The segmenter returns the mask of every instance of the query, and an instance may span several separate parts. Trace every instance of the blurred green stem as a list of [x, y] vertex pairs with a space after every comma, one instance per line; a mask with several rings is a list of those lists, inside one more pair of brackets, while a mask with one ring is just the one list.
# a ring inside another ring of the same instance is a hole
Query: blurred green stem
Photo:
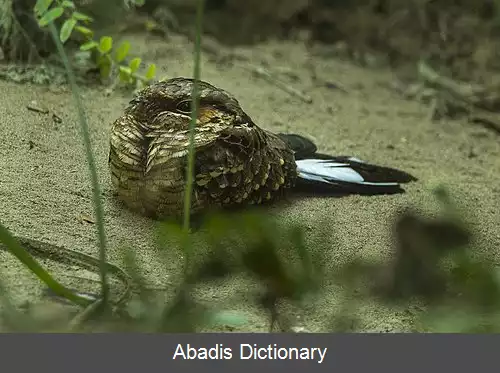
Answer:
[[195, 155], [194, 138], [196, 122], [198, 114], [198, 108], [199, 104], [198, 97], [198, 85], [201, 73], [200, 52], [204, 4], [204, 0], [198, 0], [196, 16], [196, 34], [194, 52], [194, 74], [193, 72], [194, 82], [192, 92], [192, 109], [189, 136], [188, 161], [186, 175], [186, 180], [187, 180], [184, 199], [184, 214], [183, 218], [184, 242], [184, 253], [185, 263], [184, 270], [187, 271], [191, 255], [191, 246], [188, 237], [190, 226], [190, 216], [192, 193], [194, 177], [194, 167]]

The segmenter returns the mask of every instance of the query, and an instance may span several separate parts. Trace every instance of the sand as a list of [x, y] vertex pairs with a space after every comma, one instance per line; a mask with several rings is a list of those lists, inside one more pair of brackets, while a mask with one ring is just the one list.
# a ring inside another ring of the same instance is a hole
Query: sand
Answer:
[[[486, 252], [500, 263], [500, 214], [500, 143], [498, 135], [484, 128], [461, 121], [430, 122], [429, 109], [419, 103], [406, 100], [386, 87], [391, 78], [389, 71], [363, 69], [345, 61], [311, 56], [301, 42], [271, 42], [233, 51], [247, 60], [227, 64], [204, 53], [202, 78], [233, 93], [256, 123], [269, 130], [293, 132], [313, 136], [322, 152], [355, 156], [372, 162], [400, 168], [417, 176], [420, 181], [407, 185], [405, 194], [386, 196], [349, 196], [341, 198], [298, 198], [279, 211], [280, 219], [286, 222], [299, 223], [307, 227], [307, 241], [314, 252], [323, 252], [331, 269], [358, 256], [370, 261], [391, 256], [391, 225], [397, 212], [406, 205], [432, 212], [437, 207], [430, 189], [441, 183], [449, 187], [477, 235], [474, 247], [478, 254]], [[93, 255], [97, 254], [96, 226], [91, 223], [93, 211], [87, 166], [72, 98], [68, 89], [0, 81], [2, 96], [0, 104], [0, 162], [1, 166], [0, 189], [1, 222], [17, 235], [38, 239]], [[122, 260], [121, 247], [133, 247], [148, 280], [156, 286], [167, 286], [182, 267], [180, 255], [175, 251], [167, 267], [159, 262], [154, 242], [155, 222], [127, 211], [114, 198], [107, 167], [109, 124], [120, 115], [131, 96], [120, 92], [107, 96], [104, 87], [81, 87], [103, 192], [110, 261], [118, 263]], [[160, 77], [192, 76], [192, 43], [182, 36], [173, 36], [167, 41], [148, 35], [127, 35], [143, 60], [157, 62]], [[407, 305], [387, 307], [366, 299], [356, 305], [357, 324], [344, 326], [346, 331], [372, 331], [389, 332], [414, 330], [417, 313]], [[250, 321], [236, 330], [266, 331], [268, 316], [255, 305], [249, 297], [240, 296], [249, 285], [248, 281], [233, 279], [220, 284], [203, 287], [201, 297], [208, 304], [217, 304], [243, 312]], [[303, 308], [291, 311], [295, 323], [311, 331], [328, 332], [332, 317], [341, 310], [344, 301], [356, 298], [356, 294], [345, 293], [340, 285], [329, 279], [320, 295]], [[0, 252], [2, 274], [12, 293], [15, 305], [25, 305], [40, 298], [42, 286], [11, 254]], [[295, 78], [291, 85], [312, 97], [312, 103], [306, 103], [253, 74], [245, 67], [266, 64], [273, 69], [289, 69]], [[43, 261], [58, 276], [92, 276], [87, 271]], [[312, 81], [312, 70], [320, 81], [340, 82], [346, 90], [328, 88]], [[49, 109], [49, 115], [30, 111], [26, 107], [33, 100]], [[56, 114], [62, 122], [55, 122], [51, 114]]]

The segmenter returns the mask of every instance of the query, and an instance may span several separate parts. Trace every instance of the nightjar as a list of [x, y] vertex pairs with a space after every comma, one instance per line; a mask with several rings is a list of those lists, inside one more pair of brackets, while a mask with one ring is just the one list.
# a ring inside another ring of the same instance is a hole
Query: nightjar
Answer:
[[[318, 153], [315, 144], [306, 138], [296, 134], [274, 134], [257, 126], [241, 108], [238, 101], [229, 93], [206, 82], [199, 81], [199, 107], [194, 136], [195, 156], [194, 185], [191, 211], [194, 215], [210, 208], [231, 207], [277, 201], [291, 188], [306, 187], [313, 193], [322, 191], [375, 194], [401, 192], [400, 184], [417, 179], [407, 173], [391, 168], [372, 165], [348, 156], [331, 156]], [[189, 129], [193, 80], [185, 78], [176, 78], [155, 83], [145, 88], [131, 101], [124, 114], [113, 123], [110, 142], [109, 164], [112, 181], [118, 196], [130, 209], [154, 218], [176, 217], [182, 214], [183, 208], [189, 138]]]

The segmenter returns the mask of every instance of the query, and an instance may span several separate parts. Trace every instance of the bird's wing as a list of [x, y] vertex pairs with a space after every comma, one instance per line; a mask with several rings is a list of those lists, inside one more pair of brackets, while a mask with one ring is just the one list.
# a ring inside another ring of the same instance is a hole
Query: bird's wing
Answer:
[[216, 140], [205, 146], [198, 148], [196, 153], [195, 172], [196, 184], [200, 193], [208, 193], [213, 201], [231, 204], [247, 201], [258, 204], [265, 201], [269, 201], [280, 195], [284, 188], [290, 187], [296, 179], [296, 167], [293, 157], [293, 153], [273, 135], [255, 126], [232, 126], [221, 133]]
[[241, 201], [247, 199], [253, 190], [254, 179], [264, 178], [263, 174], [267, 169], [267, 161], [264, 150], [265, 141], [259, 128], [243, 126], [235, 126], [227, 129], [218, 134], [217, 138], [201, 146], [197, 147], [195, 155], [195, 186], [200, 193], [208, 195], [211, 200], [221, 203], [228, 204]]
[[311, 156], [317, 152], [317, 146], [309, 139], [303, 136], [295, 134], [291, 134], [277, 133], [276, 136], [280, 139], [294, 152], [295, 158], [297, 160], [306, 158]]

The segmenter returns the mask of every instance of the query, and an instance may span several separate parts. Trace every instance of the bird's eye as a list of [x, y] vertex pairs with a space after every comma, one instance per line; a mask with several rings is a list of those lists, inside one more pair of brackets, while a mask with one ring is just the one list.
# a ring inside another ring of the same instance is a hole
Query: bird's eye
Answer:
[[191, 101], [189, 100], [186, 100], [179, 102], [176, 107], [176, 110], [181, 113], [186, 114], [190, 114], [191, 112]]

